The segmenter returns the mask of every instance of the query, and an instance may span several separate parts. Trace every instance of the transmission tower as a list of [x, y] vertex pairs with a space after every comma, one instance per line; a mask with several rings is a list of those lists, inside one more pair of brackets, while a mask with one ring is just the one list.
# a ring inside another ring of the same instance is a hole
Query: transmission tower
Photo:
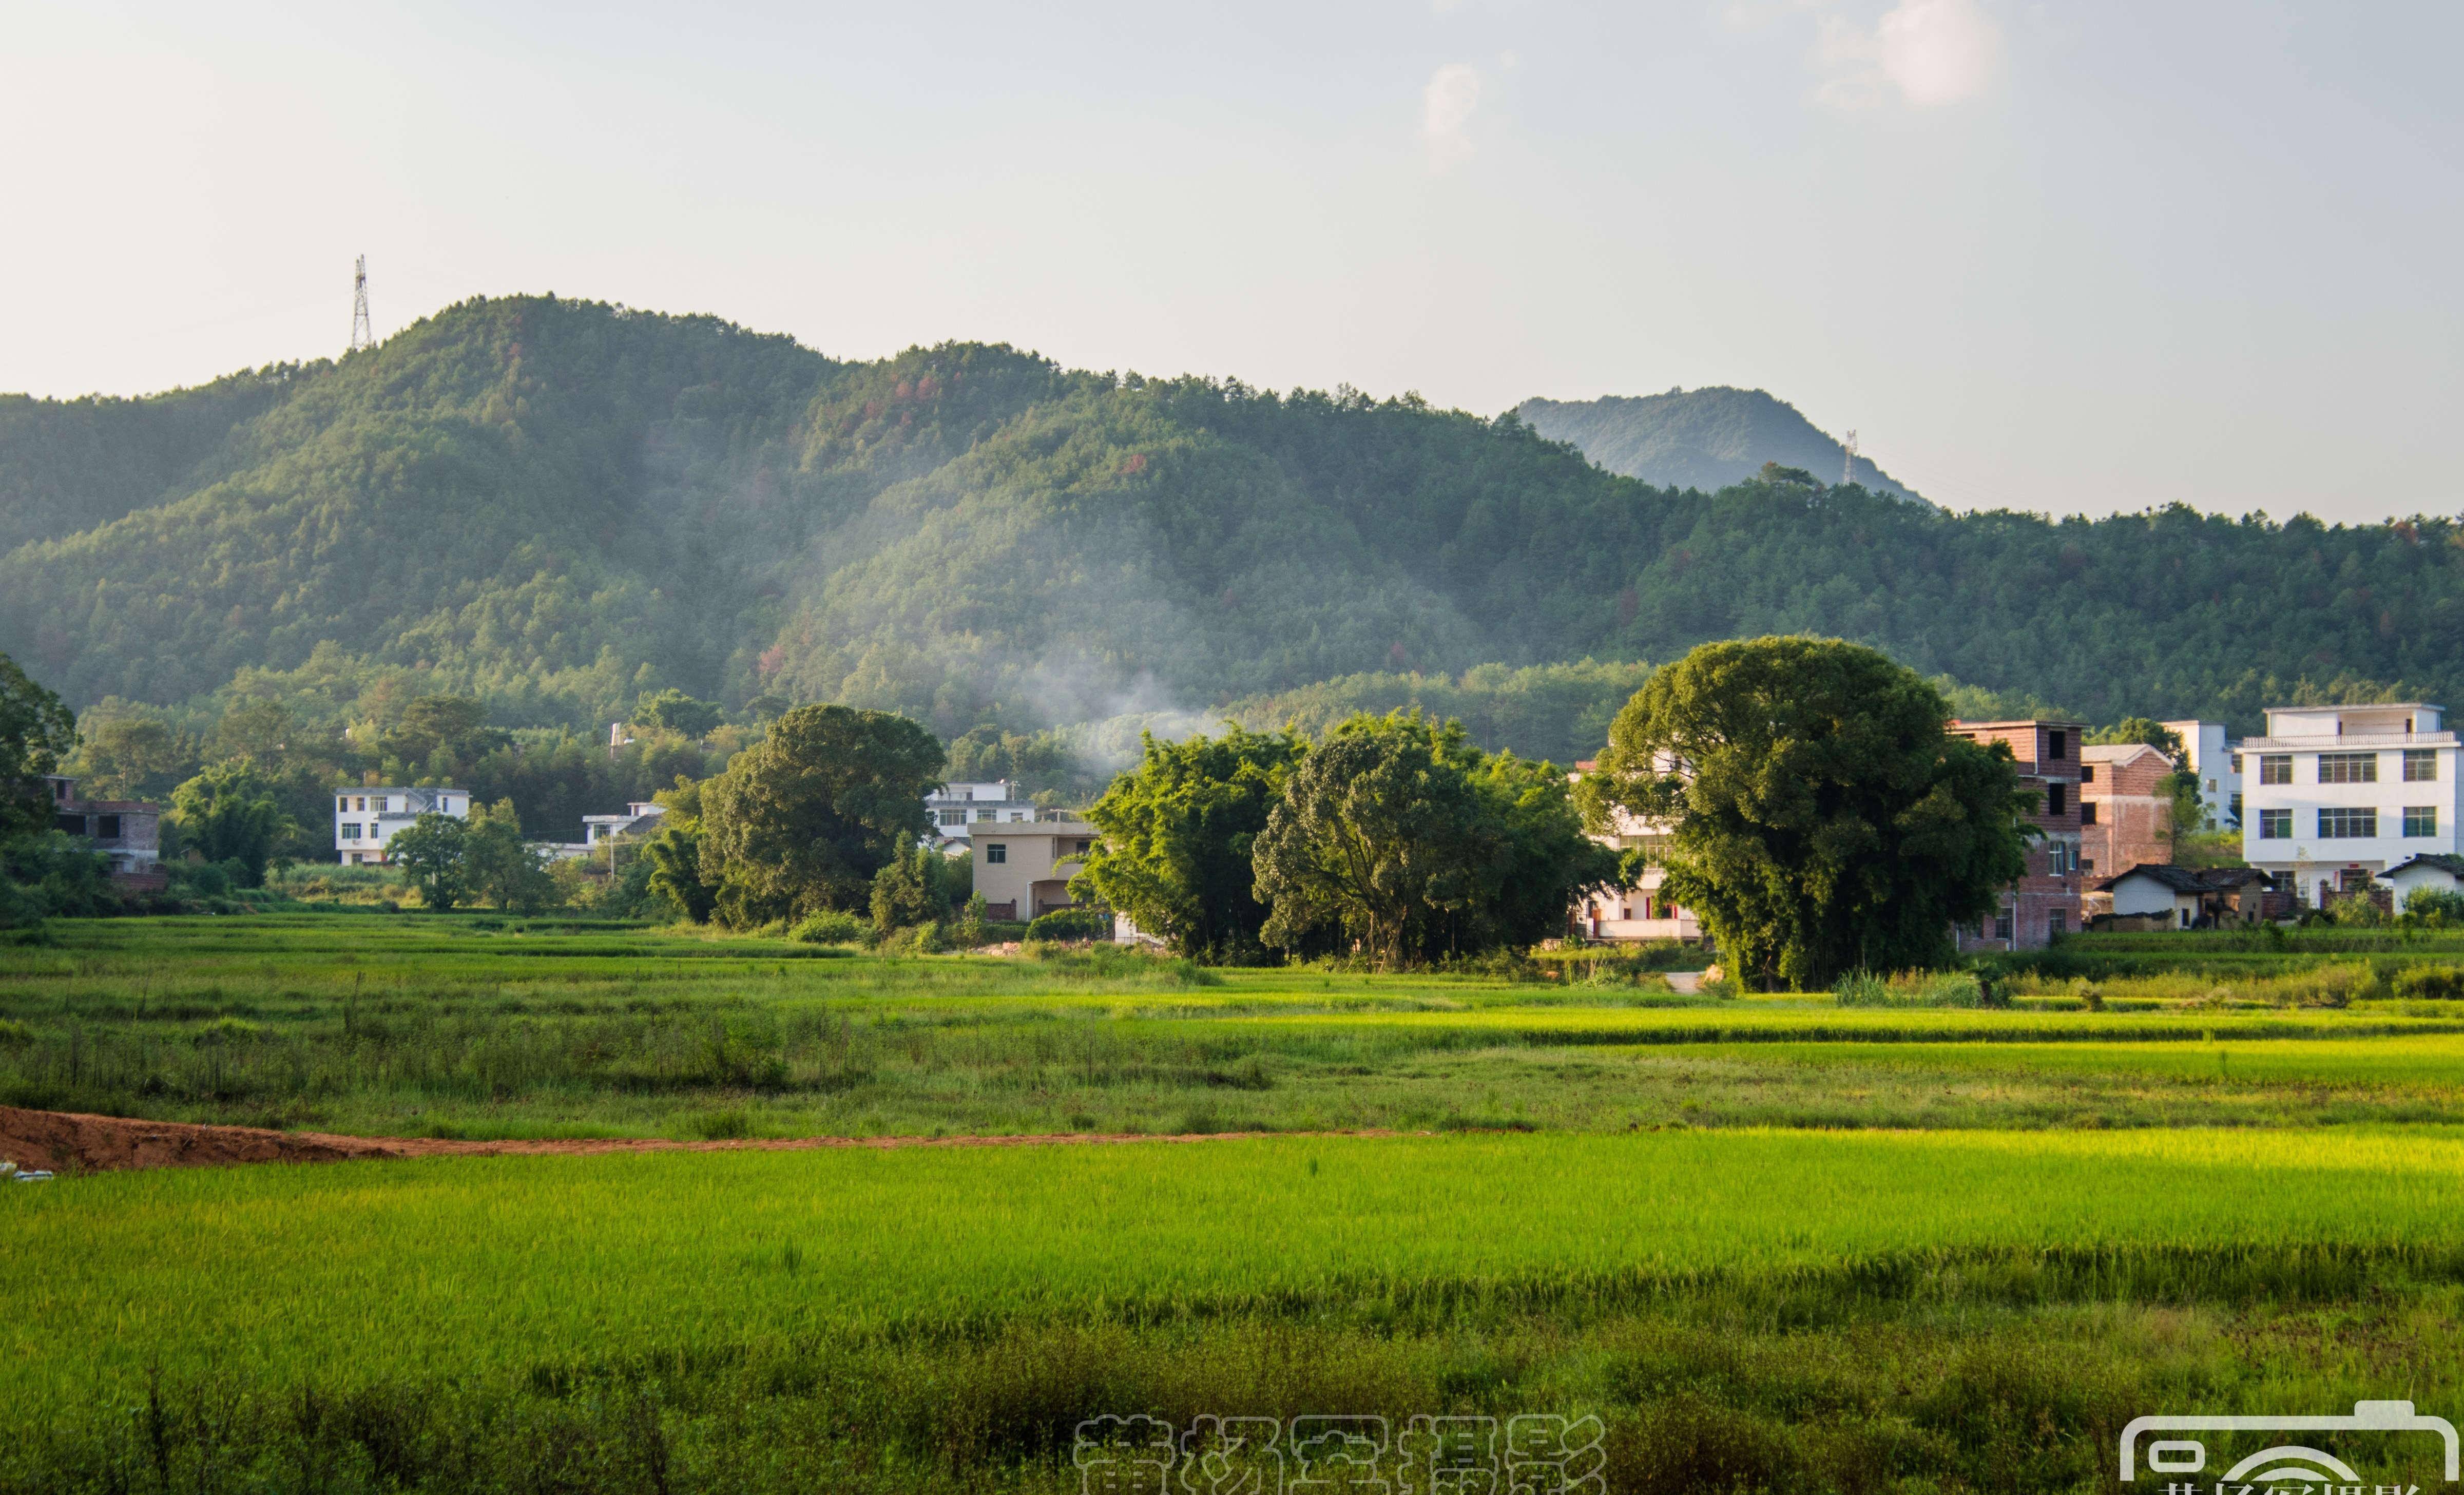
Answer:
[[363, 254], [358, 257], [355, 266], [352, 325], [347, 352], [374, 347], [374, 343], [367, 295], [365, 259]]
[[1858, 454], [1858, 432], [1851, 429], [1846, 433], [1844, 445], [1842, 486], [1847, 486], [1854, 482], [1854, 463]]

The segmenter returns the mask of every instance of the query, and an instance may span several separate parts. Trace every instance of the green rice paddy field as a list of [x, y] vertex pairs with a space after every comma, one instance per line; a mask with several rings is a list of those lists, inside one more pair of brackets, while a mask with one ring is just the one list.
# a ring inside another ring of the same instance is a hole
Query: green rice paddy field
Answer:
[[[0, 950], [0, 1104], [392, 1135], [722, 1137], [1155, 1134], [1128, 1142], [479, 1157], [101, 1174], [1, 1188], [0, 1490], [1080, 1490], [1076, 1426], [1104, 1413], [1165, 1418], [1556, 1414], [1599, 1418], [1598, 1488], [1644, 1490], [2059, 1490], [2113, 1487], [2119, 1429], [2141, 1413], [2329, 1412], [2386, 1397], [2464, 1414], [2464, 1004], [2396, 996], [2406, 966], [2464, 963], [2453, 944], [2078, 940], [2038, 970], [2000, 973], [2011, 1009], [1838, 1008], [1828, 997], [1693, 999], [1650, 977], [1379, 977], [1329, 971], [1216, 972], [1128, 955], [889, 960], [784, 943], [483, 918], [278, 916], [57, 924], [52, 944]], [[2367, 1478], [2433, 1484], [2397, 1450], [2343, 1449]], [[1221, 1463], [1169, 1488], [1242, 1488]]]

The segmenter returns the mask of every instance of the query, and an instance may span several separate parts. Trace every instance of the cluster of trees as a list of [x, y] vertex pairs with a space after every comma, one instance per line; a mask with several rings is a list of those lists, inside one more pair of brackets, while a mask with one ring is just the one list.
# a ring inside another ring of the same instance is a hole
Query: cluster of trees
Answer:
[[1562, 934], [1573, 899], [1617, 876], [1617, 854], [1588, 838], [1562, 772], [1546, 762], [1481, 751], [1459, 725], [1408, 711], [1346, 718], [1317, 742], [1293, 730], [1256, 734], [1235, 726], [1221, 737], [1145, 742], [1144, 758], [1086, 812], [1101, 834], [1072, 890], [1123, 912], [1179, 953], [1211, 961], [1253, 963], [1274, 950], [1288, 956], [1359, 954], [1387, 968], [1462, 958]]
[[[1464, 720], [1475, 742], [1537, 758], [1587, 752], [1605, 726], [1601, 680], [1507, 684], [1461, 673], [1570, 659], [1666, 660], [1707, 639], [1801, 631], [1868, 642], [1925, 673], [1990, 682], [2108, 719], [2127, 712], [2249, 720], [2268, 700], [2464, 687], [2464, 528], [2442, 518], [2346, 527], [2207, 517], [2182, 508], [2099, 520], [1944, 512], [1774, 467], [1711, 495], [1619, 478], [1508, 414], [1489, 419], [1402, 399], [1074, 372], [1007, 347], [955, 343], [851, 364], [714, 320], [527, 297], [471, 301], [418, 323], [368, 357], [266, 371], [141, 402], [0, 401], [0, 642], [78, 703], [148, 702], [193, 734], [217, 701], [277, 700], [306, 728], [340, 731], [363, 696], [467, 698], [514, 738], [348, 743], [414, 776], [488, 761], [537, 834], [551, 797], [513, 779], [597, 739], [644, 694], [682, 684], [727, 704], [748, 728], [799, 700], [899, 712], [1047, 783], [1067, 765], [1040, 732], [1120, 714], [1126, 699], [1217, 707], [1282, 693], [1313, 727], [1411, 702]], [[697, 719], [660, 725], [695, 741]]]

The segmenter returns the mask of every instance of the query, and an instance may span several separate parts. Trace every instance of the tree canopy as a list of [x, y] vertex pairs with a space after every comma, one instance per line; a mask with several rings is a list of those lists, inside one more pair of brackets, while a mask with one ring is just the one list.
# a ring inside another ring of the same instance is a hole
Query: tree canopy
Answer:
[[1290, 768], [1253, 848], [1254, 897], [1271, 910], [1260, 933], [1266, 943], [1291, 952], [1356, 942], [1360, 951], [1386, 968], [1429, 962], [1563, 933], [1574, 897], [1616, 874], [1616, 854], [1587, 838], [1561, 772], [1504, 756], [1494, 760], [1470, 744], [1460, 723], [1433, 721], [1415, 711], [1347, 719]]
[[47, 830], [52, 816], [51, 802], [40, 776], [53, 773], [75, 743], [76, 719], [55, 694], [35, 682], [8, 655], [0, 653], [0, 838]]
[[1952, 927], [1989, 914], [2000, 891], [2024, 871], [2026, 793], [2007, 747], [1979, 745], [1947, 734], [1944, 700], [1926, 681], [1875, 650], [1835, 639], [1771, 637], [1702, 646], [1657, 673], [1619, 715], [1581, 798], [1597, 824], [1620, 811], [1670, 829], [1665, 893], [1694, 911], [1739, 971], [1765, 985], [1821, 990], [1845, 971], [1890, 971], [1938, 963], [1950, 955]]
[[1250, 963], [1265, 955], [1261, 934], [1269, 909], [1254, 895], [1253, 847], [1280, 796], [1284, 779], [1307, 750], [1307, 739], [1289, 732], [1260, 734], [1233, 726], [1218, 738], [1198, 735], [1173, 743], [1143, 736], [1141, 762], [1119, 777], [1085, 813], [1100, 834], [1072, 885], [1073, 892], [1128, 914], [1141, 931], [1162, 939], [1177, 953], [1214, 962]]
[[916, 722], [896, 715], [837, 706], [808, 706], [790, 711], [773, 723], [763, 740], [737, 756], [724, 772], [701, 787], [699, 846], [704, 880], [717, 887], [714, 909], [730, 925], [742, 927], [827, 909], [869, 909], [873, 875], [931, 830], [922, 797], [942, 781], [943, 745]]

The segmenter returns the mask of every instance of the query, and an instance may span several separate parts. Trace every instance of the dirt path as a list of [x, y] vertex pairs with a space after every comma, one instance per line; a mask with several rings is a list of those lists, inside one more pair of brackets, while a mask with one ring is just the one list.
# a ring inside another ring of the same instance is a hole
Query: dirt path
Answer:
[[25, 1168], [69, 1172], [452, 1155], [574, 1154], [655, 1152], [789, 1151], [832, 1148], [906, 1149], [1225, 1141], [1260, 1133], [1177, 1134], [1173, 1135], [1081, 1133], [985, 1136], [760, 1139], [685, 1141], [653, 1138], [462, 1141], [428, 1138], [380, 1138], [141, 1120], [0, 1107], [0, 1157]]

